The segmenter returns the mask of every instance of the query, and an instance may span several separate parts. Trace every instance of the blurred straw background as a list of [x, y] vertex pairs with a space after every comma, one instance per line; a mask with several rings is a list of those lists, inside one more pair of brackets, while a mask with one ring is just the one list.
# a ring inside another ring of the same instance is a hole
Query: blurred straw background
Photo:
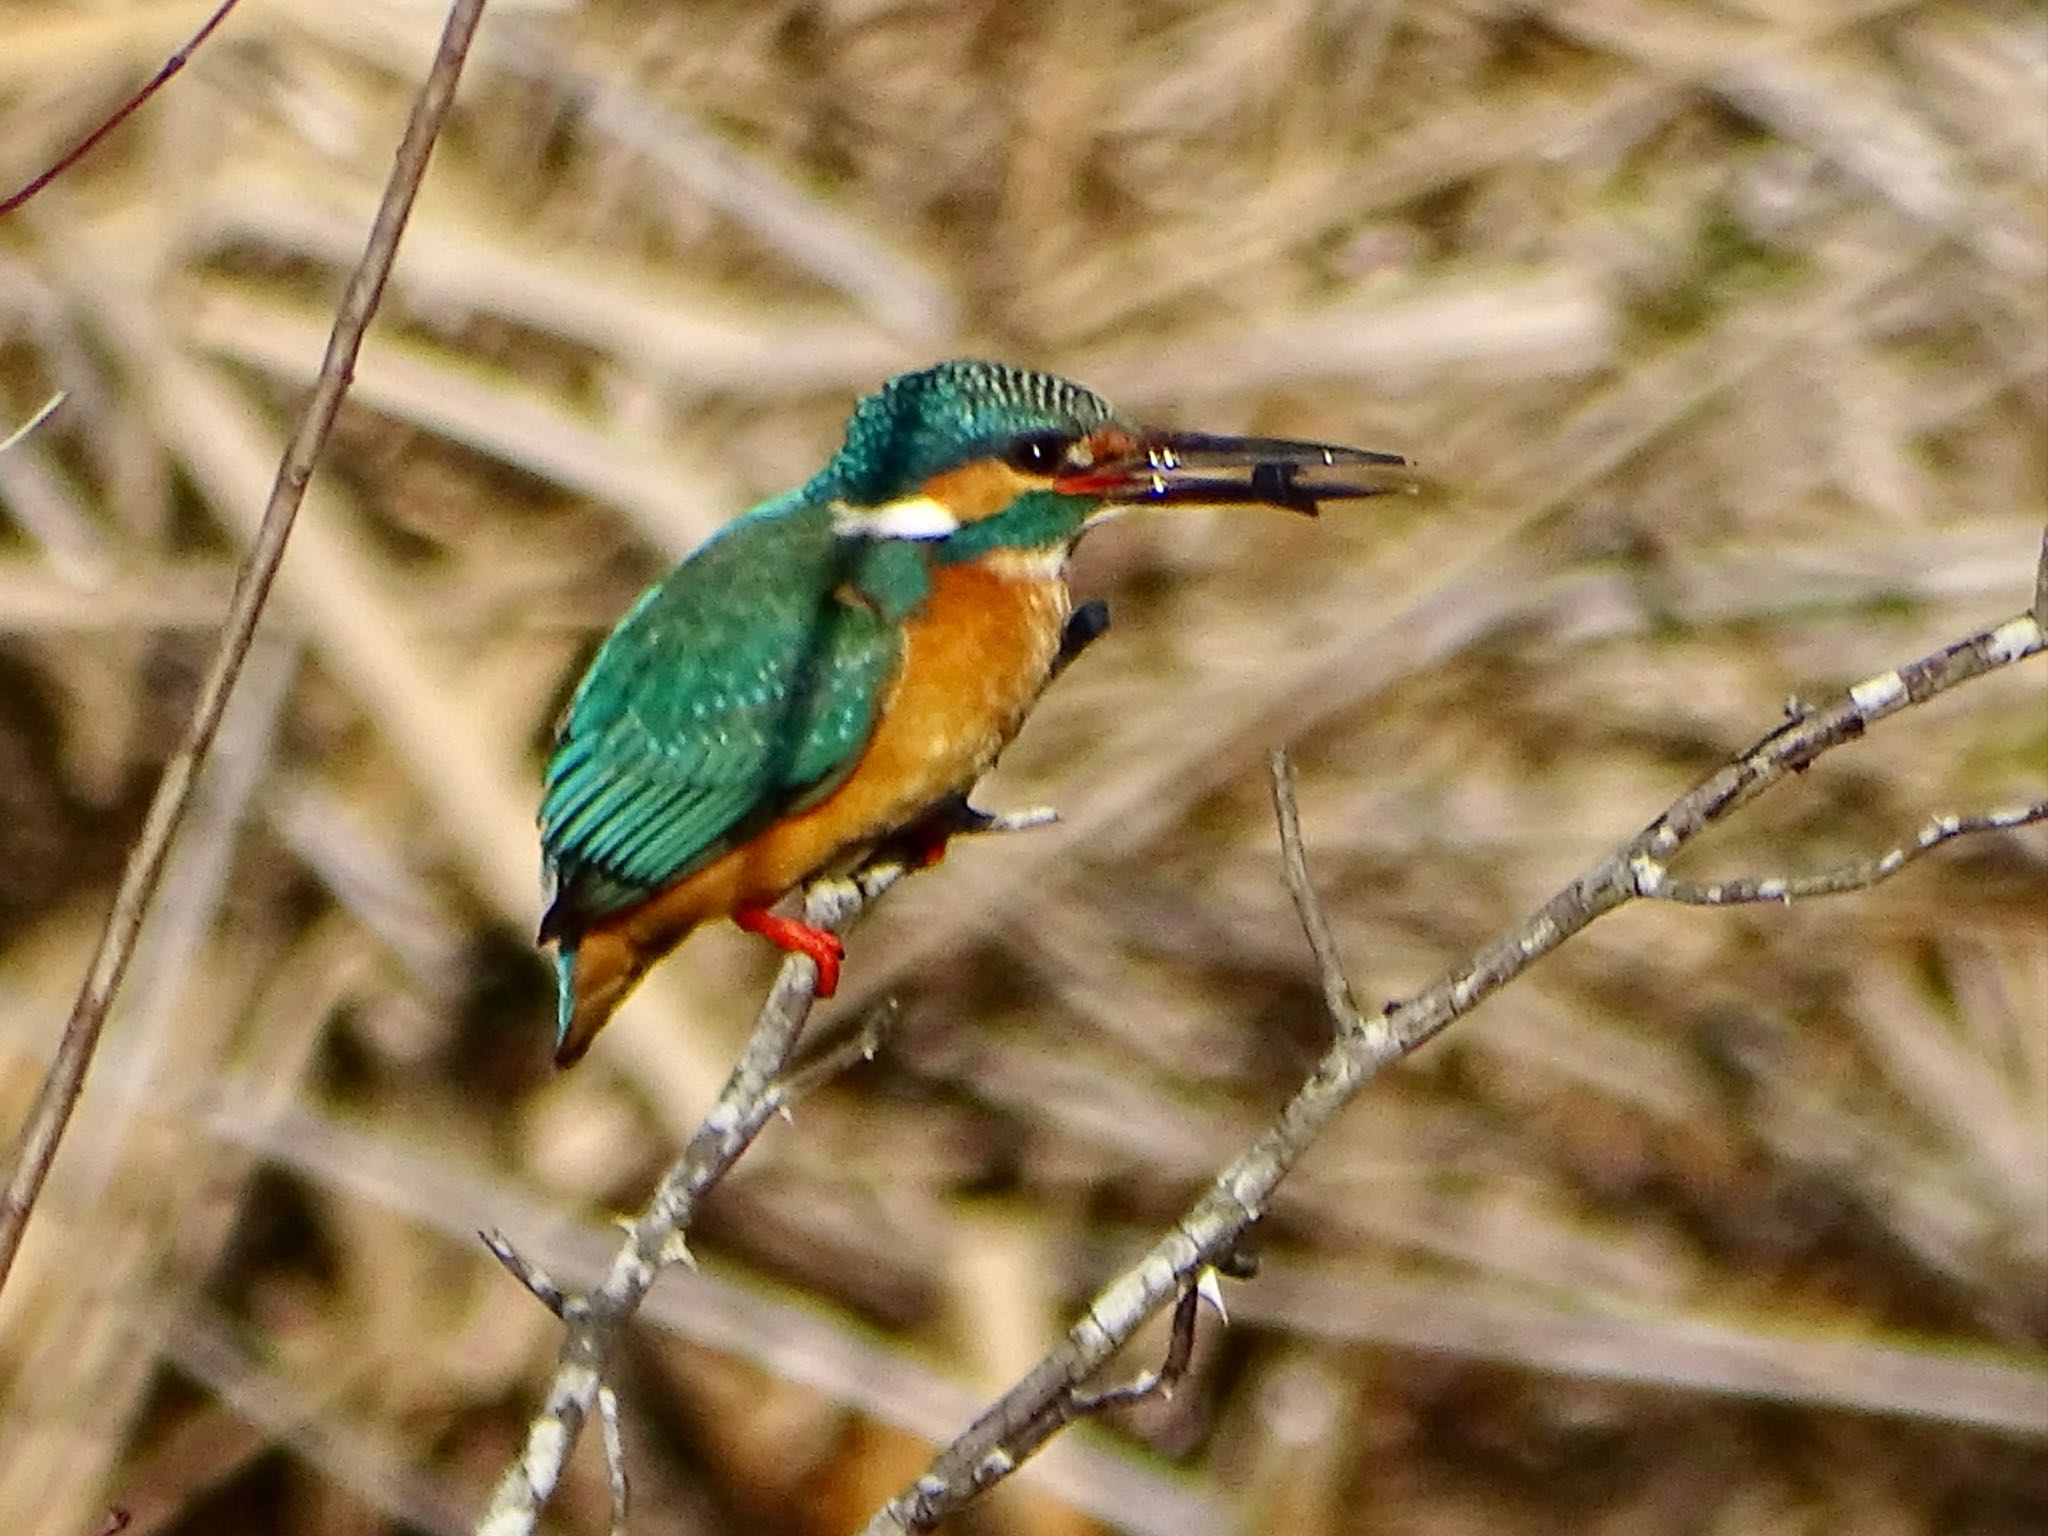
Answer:
[[[694, 939], [573, 1074], [551, 1075], [530, 813], [547, 729], [590, 646], [642, 585], [724, 518], [818, 464], [856, 393], [934, 357], [984, 353], [1070, 372], [1150, 419], [1350, 440], [1419, 457], [1433, 494], [1305, 521], [1213, 514], [1125, 522], [1090, 541], [1077, 584], [1112, 601], [1117, 627], [1052, 693], [982, 799], [1063, 808], [1058, 829], [958, 849], [855, 934], [837, 1026], [889, 995], [904, 1015], [883, 1057], [813, 1097], [754, 1149], [695, 1235], [703, 1270], [663, 1281], [620, 1377], [640, 1534], [823, 1536], [856, 1528], [1251, 1133], [1319, 1049], [1325, 1022], [1279, 873], [1261, 754], [1294, 745], [1315, 866], [1360, 983], [1381, 996], [1412, 989], [1523, 911], [1780, 713], [2024, 607], [2048, 495], [2048, 20], [2021, 0], [1092, 2], [496, 0], [347, 411], [67, 1146], [0, 1309], [0, 1531], [73, 1536], [122, 1506], [146, 1533], [464, 1531], [536, 1402], [558, 1330], [473, 1239], [493, 1224], [565, 1279], [585, 1278], [708, 1099], [769, 973], [765, 947], [723, 931]], [[1181, 1393], [1069, 1437], [959, 1529], [1018, 1536], [1529, 1532], [1999, 1536], [2048, 1528], [2048, 848], [2039, 830], [1950, 848], [1874, 893], [1780, 910], [1634, 910], [1602, 926], [1368, 1094], [1296, 1177]], [[64, 388], [61, 413], [0, 461], [0, 1130], [20, 1123], [178, 722], [441, 18], [432, 0], [248, 0], [212, 47], [95, 157], [0, 229], [0, 436]], [[2041, 794], [2048, 716], [2038, 665], [1910, 714], [1760, 805], [1681, 874], [1801, 872], [1888, 847], [1927, 818]], [[183, 0], [0, 2], [0, 184], [18, 185], [108, 111], [205, 13]], [[588, 1444], [552, 1514], [561, 1532], [605, 1528], [604, 1469]]]

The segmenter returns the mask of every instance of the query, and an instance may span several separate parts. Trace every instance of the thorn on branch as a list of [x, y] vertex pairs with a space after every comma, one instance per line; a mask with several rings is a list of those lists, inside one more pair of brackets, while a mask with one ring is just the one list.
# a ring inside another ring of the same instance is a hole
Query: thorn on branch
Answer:
[[895, 998], [885, 998], [864, 1013], [855, 1031], [825, 1047], [808, 1061], [799, 1064], [769, 1087], [768, 1092], [773, 1108], [785, 1114], [789, 1107], [828, 1081], [855, 1066], [873, 1060], [900, 1016], [900, 1006]]
[[1092, 1394], [1070, 1388], [1060, 1409], [1062, 1417], [1067, 1420], [1099, 1413], [1106, 1409], [1131, 1404], [1152, 1396], [1171, 1397], [1191, 1366], [1196, 1342], [1197, 1322], [1202, 1304], [1210, 1305], [1223, 1325], [1229, 1321], [1221, 1284], [1222, 1279], [1247, 1280], [1257, 1275], [1257, 1258], [1245, 1245], [1248, 1231], [1239, 1233], [1229, 1249], [1184, 1280], [1171, 1314], [1168, 1347], [1159, 1367], [1144, 1372], [1130, 1382]]

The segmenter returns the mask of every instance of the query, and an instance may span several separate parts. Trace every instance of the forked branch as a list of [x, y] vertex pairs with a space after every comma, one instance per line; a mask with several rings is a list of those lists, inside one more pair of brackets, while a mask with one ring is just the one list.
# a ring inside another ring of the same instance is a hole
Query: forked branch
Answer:
[[[519, 1536], [532, 1531], [594, 1406], [600, 1408], [617, 1339], [664, 1267], [689, 1261], [686, 1232], [703, 1197], [724, 1177], [772, 1117], [826, 1076], [872, 1054], [881, 1017], [870, 1018], [844, 1048], [831, 1048], [814, 1062], [792, 1065], [815, 999], [816, 971], [812, 960], [794, 955], [784, 963], [733, 1070], [694, 1136], [632, 1224], [603, 1281], [587, 1294], [570, 1293], [528, 1261], [499, 1233], [483, 1233], [486, 1246], [567, 1327], [545, 1403], [532, 1418], [522, 1453], [501, 1479], [491, 1504], [476, 1528], [480, 1536]], [[920, 864], [913, 851], [889, 849], [847, 879], [816, 882], [806, 893], [804, 923], [841, 933], [880, 895]], [[1044, 825], [1051, 815], [1041, 811], [999, 817], [962, 804], [952, 814], [956, 831], [1003, 832]], [[623, 1518], [625, 1484], [615, 1413], [607, 1424], [607, 1459], [613, 1491], [615, 1527]]]
[[[1253, 1143], [1227, 1166], [1175, 1226], [1142, 1258], [1100, 1292], [1060, 1344], [933, 1460], [925, 1474], [889, 1502], [867, 1525], [864, 1536], [908, 1536], [929, 1530], [1013, 1472], [1066, 1424], [1121, 1394], [1090, 1393], [1089, 1384], [1156, 1310], [1187, 1297], [1199, 1278], [1225, 1262], [1266, 1207], [1281, 1179], [1348, 1101], [1385, 1067], [1409, 1054], [1601, 916], [1636, 898], [1670, 894], [1667, 862], [1685, 845], [1764, 791], [1890, 715], [2042, 651], [2048, 600], [2048, 538], [2044, 542], [2033, 610], [1854, 687], [1839, 699], [1789, 720], [1673, 804], [1633, 838], [1601, 859], [1464, 966], [1381, 1014], [1364, 1015], [1357, 1008], [1323, 907], [1309, 881], [1291, 768], [1282, 752], [1272, 758], [1273, 785], [1288, 883], [1318, 964], [1336, 1038], [1310, 1077]], [[1967, 831], [1988, 830], [1995, 819], [1955, 816], [1935, 823], [1957, 831], [1921, 840], [1926, 848]], [[1889, 868], [1867, 880], [1820, 880], [1812, 891], [1859, 889], [1885, 876]], [[2040, 819], [2038, 806], [1998, 816], [1996, 825], [2017, 825]]]

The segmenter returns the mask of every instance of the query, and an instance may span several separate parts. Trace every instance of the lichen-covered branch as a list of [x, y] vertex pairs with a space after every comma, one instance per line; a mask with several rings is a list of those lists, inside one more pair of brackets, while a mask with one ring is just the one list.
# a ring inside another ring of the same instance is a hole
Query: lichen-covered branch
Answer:
[[[919, 1479], [892, 1499], [867, 1525], [864, 1536], [915, 1536], [966, 1505], [1016, 1469], [1060, 1429], [1103, 1399], [1086, 1386], [1155, 1311], [1187, 1295], [1198, 1276], [1226, 1259], [1266, 1207], [1278, 1183], [1348, 1101], [1386, 1066], [1413, 1051], [1605, 913], [1668, 884], [1667, 861], [1699, 833], [1836, 746], [1853, 740], [1882, 718], [2043, 650], [2042, 616], [2035, 610], [1850, 688], [1841, 698], [1791, 719], [1677, 801], [1626, 843], [1606, 855], [1460, 968], [1380, 1015], [1365, 1016], [1356, 1008], [1323, 907], [1309, 882], [1290, 766], [1282, 753], [1272, 759], [1274, 787], [1288, 882], [1318, 964], [1337, 1037], [1312, 1074], [1254, 1142], [1229, 1163], [1181, 1219], [1138, 1261], [1100, 1292], [1060, 1344], [938, 1455]], [[2048, 588], [2048, 541], [2035, 606]]]

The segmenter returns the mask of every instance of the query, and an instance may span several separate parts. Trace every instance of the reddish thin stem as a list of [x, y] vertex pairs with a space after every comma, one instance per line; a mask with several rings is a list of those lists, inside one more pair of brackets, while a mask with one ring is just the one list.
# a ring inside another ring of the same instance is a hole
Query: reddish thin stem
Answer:
[[87, 136], [19, 190], [0, 203], [0, 218], [14, 212], [89, 153], [116, 128], [131, 116], [181, 69], [235, 7], [240, 0], [221, 0], [220, 4], [192, 37], [159, 68], [157, 72], [120, 107]]

